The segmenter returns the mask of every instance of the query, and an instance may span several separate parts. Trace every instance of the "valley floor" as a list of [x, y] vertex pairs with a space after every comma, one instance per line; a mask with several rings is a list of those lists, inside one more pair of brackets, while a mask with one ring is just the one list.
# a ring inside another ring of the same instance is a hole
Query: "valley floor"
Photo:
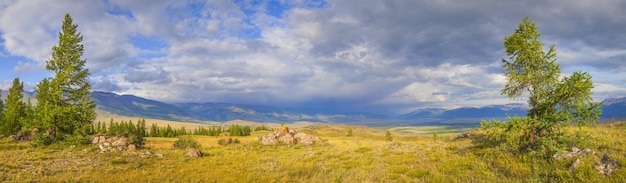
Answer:
[[[103, 152], [93, 145], [62, 148], [43, 148], [33, 147], [27, 143], [17, 143], [7, 138], [0, 140], [0, 181], [7, 182], [545, 182], [549, 181], [564, 182], [618, 182], [626, 180], [626, 167], [621, 167], [610, 176], [600, 175], [594, 167], [605, 154], [615, 160], [619, 166], [626, 166], [626, 145], [623, 139], [626, 129], [626, 125], [619, 123], [588, 127], [593, 137], [587, 147], [595, 151], [594, 155], [583, 156], [560, 160], [536, 160], [501, 152], [488, 147], [475, 147], [469, 139], [459, 139], [453, 140], [447, 135], [430, 135], [410, 134], [393, 131], [393, 142], [385, 141], [385, 130], [364, 127], [340, 125], [314, 125], [297, 130], [323, 138], [323, 143], [312, 146], [295, 145], [261, 146], [256, 139], [269, 131], [254, 132], [250, 137], [230, 137], [240, 139], [241, 144], [221, 146], [217, 142], [221, 137], [196, 136], [205, 155], [199, 158], [189, 158], [184, 156], [186, 150], [174, 149], [172, 145], [177, 138], [147, 138], [146, 148], [133, 151]], [[569, 168], [576, 159], [580, 159], [580, 165], [575, 168]], [[162, 154], [162, 157], [144, 155], [148, 152]], [[346, 137], [348, 128], [352, 128], [354, 136]]]

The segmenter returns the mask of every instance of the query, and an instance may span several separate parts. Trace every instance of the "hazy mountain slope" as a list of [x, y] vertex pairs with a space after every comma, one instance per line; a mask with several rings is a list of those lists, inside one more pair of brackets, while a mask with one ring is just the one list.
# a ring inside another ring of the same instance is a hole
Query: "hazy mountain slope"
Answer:
[[175, 105], [165, 103], [153, 100], [150, 100], [131, 95], [118, 95], [113, 93], [101, 92], [93, 92], [93, 97], [98, 107], [98, 109], [120, 115], [135, 117], [147, 117], [159, 119], [176, 120], [196, 120], [195, 115], [189, 111]]

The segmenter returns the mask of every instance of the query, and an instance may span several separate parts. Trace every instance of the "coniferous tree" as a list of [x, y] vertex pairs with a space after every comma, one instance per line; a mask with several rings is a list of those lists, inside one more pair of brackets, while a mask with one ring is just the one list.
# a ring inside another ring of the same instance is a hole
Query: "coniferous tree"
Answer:
[[46, 131], [46, 134], [36, 134], [35, 138], [37, 143], [44, 145], [48, 145], [53, 142], [56, 138], [55, 131], [56, 131], [55, 116], [57, 116], [59, 109], [55, 107], [54, 94], [52, 90], [51, 92], [50, 81], [47, 77], [38, 83], [35, 89], [36, 94], [37, 104], [35, 107], [34, 113], [35, 119], [36, 117], [35, 126], [41, 131]]
[[14, 134], [20, 131], [22, 127], [22, 122], [24, 122], [24, 118], [26, 114], [26, 104], [22, 101], [23, 95], [22, 93], [23, 89], [23, 83], [20, 82], [18, 78], [15, 78], [7, 96], [6, 101], [6, 108], [4, 114], [4, 125], [2, 128], [2, 133], [6, 135]]
[[159, 135], [159, 130], [156, 124], [154, 123], [153, 123], [150, 130], [149, 135], [150, 133], [150, 137], [158, 137]]
[[21, 119], [22, 129], [26, 129], [26, 130], [35, 128], [37, 127], [36, 120], [35, 111], [35, 107], [32, 105], [31, 98], [28, 98], [27, 102], [25, 106], [24, 112], [25, 112], [23, 117]]
[[[4, 116], [5, 106], [4, 101], [0, 99], [0, 127], [1, 129], [3, 125], [4, 127]], [[0, 98], [2, 97], [1, 90], [0, 91]], [[2, 133], [2, 130], [0, 130], [0, 133]]]
[[393, 141], [393, 138], [391, 132], [387, 130], [385, 136], [385, 140], [388, 141]]
[[560, 66], [555, 63], [556, 59], [555, 45], [550, 45], [548, 52], [543, 52], [543, 43], [539, 40], [540, 34], [537, 30], [536, 24], [526, 16], [512, 35], [505, 37], [504, 45], [506, 53], [509, 59], [502, 60], [505, 71], [504, 75], [508, 81], [501, 93], [512, 99], [519, 99], [525, 94], [529, 95], [528, 102], [530, 108], [526, 117], [522, 118], [516, 117], [510, 118], [508, 122], [501, 122], [496, 120], [489, 122], [485, 121], [481, 122], [481, 127], [490, 131], [490, 137], [498, 141], [505, 140], [509, 147], [515, 146], [522, 151], [533, 151], [548, 155], [563, 148], [565, 135], [562, 127], [573, 124], [578, 125], [587, 125], [595, 123], [599, 119], [601, 103], [594, 104], [591, 95], [593, 86], [590, 73], [578, 71], [567, 77], [561, 76]]
[[73, 24], [73, 19], [66, 13], [62, 23], [62, 29], [59, 35], [59, 40], [58, 44], [52, 47], [52, 53], [51, 58], [46, 61], [46, 69], [54, 74], [54, 78], [46, 79], [40, 83], [40, 90], [44, 90], [48, 93], [41, 97], [46, 99], [44, 102], [48, 111], [37, 111], [40, 113], [48, 113], [49, 115], [45, 125], [41, 125], [52, 129], [58, 131], [57, 135], [70, 135], [80, 133], [84, 126], [89, 125], [95, 118], [95, 102], [92, 98], [89, 92], [91, 86], [88, 79], [89, 75], [89, 70], [85, 68], [86, 60], [81, 58], [84, 51], [82, 43], [83, 37], [77, 30], [78, 25]]

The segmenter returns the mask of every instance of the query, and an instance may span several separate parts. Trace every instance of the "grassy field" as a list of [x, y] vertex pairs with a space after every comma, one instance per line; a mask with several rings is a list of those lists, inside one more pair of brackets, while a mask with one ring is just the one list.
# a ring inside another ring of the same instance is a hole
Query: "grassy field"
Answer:
[[[297, 131], [319, 136], [324, 142], [313, 146], [294, 145], [261, 146], [256, 139], [269, 131], [258, 131], [247, 137], [231, 137], [240, 139], [241, 143], [221, 147], [217, 142], [221, 137], [196, 136], [206, 156], [199, 158], [189, 158], [184, 156], [186, 150], [172, 148], [176, 138], [147, 138], [146, 147], [135, 151], [101, 152], [96, 146], [54, 147], [40, 148], [31, 146], [28, 142], [18, 143], [7, 138], [0, 140], [0, 181], [7, 182], [548, 182], [620, 182], [626, 179], [626, 169], [621, 168], [609, 176], [600, 175], [593, 167], [605, 153], [621, 166], [626, 165], [626, 145], [623, 138], [626, 125], [619, 123], [594, 126], [587, 129], [592, 133], [593, 139], [586, 147], [596, 151], [595, 155], [559, 160], [535, 160], [495, 150], [488, 147], [477, 147], [468, 139], [452, 140], [448, 137], [457, 130], [446, 127], [418, 127], [372, 128], [357, 126], [298, 123]], [[385, 130], [392, 131], [393, 141], [385, 141]], [[154, 156], [144, 157], [146, 151], [163, 154], [162, 158]], [[570, 165], [578, 158], [582, 163], [578, 168], [570, 169]], [[444, 136], [435, 140], [430, 132], [436, 132]], [[353, 137], [346, 136], [349, 127], [353, 130]]]

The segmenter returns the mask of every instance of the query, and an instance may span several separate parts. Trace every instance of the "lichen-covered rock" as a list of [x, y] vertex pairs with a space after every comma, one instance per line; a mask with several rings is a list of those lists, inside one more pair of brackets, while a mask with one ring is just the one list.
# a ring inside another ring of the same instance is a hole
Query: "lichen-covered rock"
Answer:
[[285, 144], [289, 145], [293, 145], [297, 144], [297, 140], [292, 135], [288, 134], [286, 135], [284, 135], [279, 138], [279, 141]]
[[601, 164], [596, 164], [595, 169], [601, 174], [608, 176], [610, 175], [618, 169], [620, 167], [617, 165], [617, 161], [609, 158], [606, 154], [601, 158], [600, 163]]
[[305, 145], [313, 145], [317, 142], [321, 142], [321, 140], [317, 137], [303, 133], [297, 133], [294, 137], [297, 139], [298, 143]]
[[194, 148], [190, 148], [186, 154], [184, 155], [191, 158], [195, 158], [202, 157], [203, 155], [203, 153], [198, 149]]
[[116, 140], [112, 143], [113, 146], [122, 147], [124, 147], [128, 145], [128, 139], [124, 137], [122, 137]]
[[295, 129], [291, 129], [284, 125], [282, 125], [274, 132], [268, 134], [262, 137], [261, 142], [262, 145], [276, 145], [280, 143], [290, 145], [294, 145], [299, 143], [305, 145], [313, 145], [318, 142], [321, 142], [321, 140], [313, 135], [309, 135], [304, 133], [298, 133]]
[[278, 140], [277, 136], [273, 133], [269, 133], [271, 134], [268, 134], [262, 137], [261, 144], [266, 145], [276, 145], [278, 144]]

